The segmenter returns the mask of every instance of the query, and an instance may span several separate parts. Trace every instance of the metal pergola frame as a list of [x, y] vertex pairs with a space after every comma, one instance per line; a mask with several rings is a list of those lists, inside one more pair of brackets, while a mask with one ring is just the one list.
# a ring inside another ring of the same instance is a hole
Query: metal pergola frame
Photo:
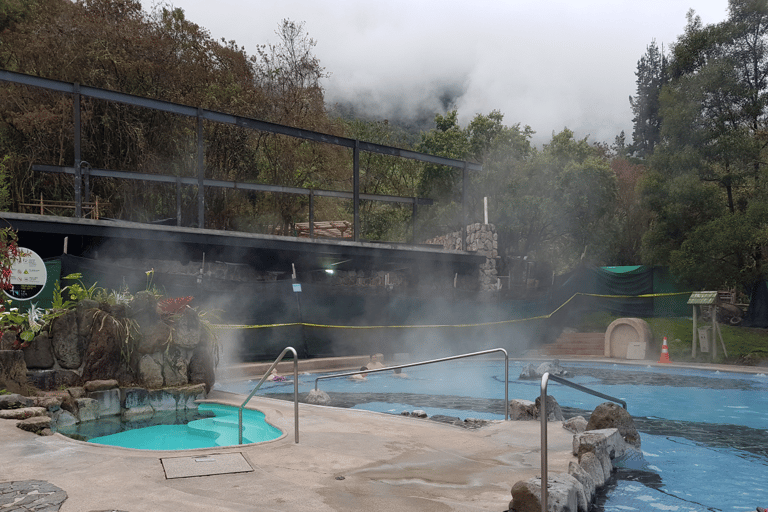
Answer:
[[[463, 227], [467, 224], [467, 203], [468, 171], [482, 171], [481, 164], [422, 153], [288, 126], [166, 101], [148, 98], [67, 82], [38, 77], [0, 69], [0, 81], [50, 90], [73, 95], [74, 141], [74, 166], [32, 165], [33, 171], [74, 174], [75, 217], [82, 217], [83, 194], [88, 201], [90, 176], [149, 181], [172, 184], [176, 184], [177, 200], [177, 225], [181, 226], [181, 185], [198, 186], [198, 227], [205, 228], [205, 187], [228, 188], [232, 189], [307, 195], [309, 199], [310, 236], [313, 237], [312, 227], [314, 220], [314, 196], [333, 197], [353, 200], [354, 210], [354, 241], [360, 241], [360, 221], [359, 204], [361, 200], [407, 203], [412, 204], [413, 210], [412, 219], [415, 239], [415, 222], [418, 205], [431, 205], [433, 201], [425, 198], [360, 194], [359, 156], [361, 151], [410, 159], [445, 166], [462, 169], [462, 213]], [[204, 172], [204, 139], [203, 120], [344, 147], [353, 150], [353, 192], [322, 190], [206, 179]], [[86, 97], [125, 104], [195, 118], [197, 130], [197, 177], [185, 177], [91, 168], [81, 157], [81, 97]]]

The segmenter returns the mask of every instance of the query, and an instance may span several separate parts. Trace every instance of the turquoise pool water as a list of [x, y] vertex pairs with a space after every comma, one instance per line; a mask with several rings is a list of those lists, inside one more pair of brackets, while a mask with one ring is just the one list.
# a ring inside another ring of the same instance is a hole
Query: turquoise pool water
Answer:
[[[625, 400], [641, 435], [644, 460], [634, 467], [620, 469], [597, 503], [595, 510], [615, 512], [670, 511], [674, 512], [751, 511], [768, 503], [768, 376], [664, 367], [563, 362], [563, 366], [572, 373], [571, 380], [606, 394]], [[319, 381], [319, 388], [330, 394], [333, 405], [391, 413], [421, 409], [431, 416], [438, 415], [464, 418], [504, 419], [504, 362], [475, 362], [463, 361], [405, 369], [408, 378], [399, 378], [388, 372], [368, 375], [366, 381], [354, 381], [344, 378]], [[587, 415], [603, 400], [550, 381], [549, 391], [563, 408], [566, 416]], [[526, 362], [510, 362], [509, 397], [533, 400], [539, 396], [540, 381], [521, 381], [516, 379]], [[264, 384], [258, 394], [280, 398], [291, 398], [293, 383], [289, 381]], [[314, 386], [316, 375], [300, 375], [300, 397], [305, 396]], [[249, 393], [254, 383], [228, 384], [227, 391]]]
[[[209, 403], [200, 404], [196, 412], [178, 415], [174, 414], [158, 415], [150, 421], [154, 423], [168, 423], [148, 425], [144, 422], [99, 421], [82, 423], [69, 429], [58, 429], [61, 433], [99, 444], [146, 450], [180, 450], [238, 445], [238, 409], [234, 407]], [[263, 412], [245, 409], [243, 413], [243, 443], [255, 443], [276, 439], [282, 435], [281, 431], [266, 422]]]

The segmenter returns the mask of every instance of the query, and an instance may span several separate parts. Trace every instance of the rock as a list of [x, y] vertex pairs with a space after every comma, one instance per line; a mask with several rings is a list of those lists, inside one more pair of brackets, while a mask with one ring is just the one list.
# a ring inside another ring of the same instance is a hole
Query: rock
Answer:
[[139, 354], [150, 354], [158, 352], [163, 352], [172, 339], [172, 330], [170, 326], [162, 322], [158, 322], [150, 324], [146, 327], [142, 325], [141, 332], [136, 348]]
[[52, 421], [58, 426], [68, 426], [72, 425], [77, 424], [78, 420], [71, 412], [64, 410], [60, 410], [53, 413], [52, 417]]
[[187, 360], [182, 352], [177, 348], [173, 348], [164, 354], [162, 372], [165, 387], [173, 387], [186, 385], [189, 383], [188, 378], [188, 367]]
[[53, 369], [49, 370], [33, 370], [27, 372], [27, 379], [31, 385], [41, 390], [50, 391], [58, 389], [62, 387], [67, 387], [75, 385], [80, 382], [80, 376], [74, 370]]
[[112, 416], [121, 414], [121, 394], [118, 388], [90, 392], [86, 395], [91, 398], [97, 401], [99, 405], [98, 417]]
[[94, 323], [95, 317], [99, 310], [99, 302], [89, 299], [84, 299], [77, 303], [75, 311], [77, 315], [78, 334], [84, 338], [88, 337], [92, 331]]
[[190, 384], [196, 384], [201, 383], [205, 384], [207, 393], [209, 393], [215, 383], [215, 363], [210, 343], [206, 341], [199, 344], [194, 350], [192, 357], [189, 362], [188, 369], [189, 374], [188, 379]]
[[163, 384], [164, 380], [163, 381], [162, 365], [149, 354], [145, 354], [140, 358], [138, 366], [138, 377], [139, 383], [147, 388], [152, 389], [162, 388]]
[[573, 433], [580, 433], [585, 431], [588, 423], [586, 419], [582, 416], [576, 416], [564, 421], [563, 428]]
[[594, 482], [596, 487], [602, 487], [610, 476], [610, 474], [606, 475], [601, 463], [593, 452], [584, 452], [578, 457], [579, 466], [587, 472]]
[[122, 324], [103, 311], [97, 310], [94, 317], [95, 321], [89, 335], [82, 371], [82, 381], [95, 380], [103, 380], [114, 379], [123, 365], [123, 352], [127, 349], [124, 345], [126, 342]]
[[149, 394], [149, 390], [142, 388], [121, 388], [121, 401], [123, 405], [122, 416], [129, 418], [137, 416], [151, 415], [154, 414], [154, 409], [150, 403]]
[[9, 330], [2, 333], [2, 336], [0, 336], [0, 350], [14, 350], [13, 346], [17, 340], [17, 334], [14, 332]]
[[98, 419], [99, 408], [99, 404], [97, 400], [89, 398], [79, 398], [74, 400], [78, 418], [80, 422], [87, 421], [92, 421]]
[[538, 416], [538, 410], [533, 401], [518, 399], [512, 399], [509, 403], [510, 420], [519, 421], [529, 421], [536, 420]]
[[551, 362], [547, 362], [540, 364], [536, 371], [539, 376], [542, 376], [546, 373], [550, 373], [548, 374], [558, 376], [562, 377], [570, 375], [564, 368], [562, 368], [558, 359], [556, 359]]
[[45, 408], [49, 412], [53, 412], [58, 411], [61, 407], [63, 401], [63, 397], [59, 396], [41, 396], [39, 397], [34, 397], [33, 400], [36, 407], [41, 407]]
[[0, 395], [0, 410], [9, 409], [14, 409], [26, 407], [30, 407], [34, 406], [34, 400], [19, 394], [14, 393], [12, 394]]
[[187, 349], [192, 349], [199, 345], [201, 341], [201, 324], [197, 312], [190, 308], [185, 308], [180, 317], [174, 324], [173, 335], [173, 343], [177, 346]]
[[509, 504], [509, 512], [541, 512], [541, 502], [540, 498], [541, 494], [540, 479], [537, 486], [530, 481], [519, 481], [513, 485], [511, 492], [512, 498]]
[[17, 419], [21, 420], [33, 417], [46, 415], [46, 409], [42, 407], [24, 407], [24, 408], [0, 410], [0, 419]]
[[27, 370], [23, 352], [20, 350], [0, 350], [0, 383], [4, 383], [4, 388], [11, 393], [25, 393], [27, 390]]
[[579, 480], [567, 473], [558, 473], [548, 477], [548, 501], [550, 501], [556, 510], [585, 512], [589, 512], [589, 506], [583, 486]]
[[[554, 397], [550, 395], [546, 395], [546, 407], [547, 421], [563, 421], [564, 417], [561, 409], [558, 403]], [[535, 401], [536, 413], [536, 418], [540, 419], [541, 402], [540, 397], [537, 397]]]
[[[541, 397], [537, 397], [535, 402], [519, 399], [514, 399], [509, 402], [509, 411], [511, 420], [520, 421], [540, 420], [539, 406]], [[554, 397], [547, 395], [547, 421], [563, 421], [563, 416], [560, 407]]]
[[579, 481], [582, 485], [586, 500], [589, 503], [593, 502], [596, 494], [596, 486], [592, 476], [578, 463], [570, 460], [568, 469], [568, 473]]
[[624, 408], [617, 404], [610, 402], [606, 402], [597, 406], [590, 417], [586, 430], [596, 430], [614, 428], [618, 430], [625, 442], [637, 450], [641, 450], [641, 439], [631, 416]]
[[80, 367], [82, 363], [85, 350], [84, 338], [79, 336], [76, 311], [70, 311], [54, 319], [51, 324], [51, 341], [55, 357], [61, 367], [65, 369], [76, 369]]
[[48, 369], [53, 368], [55, 362], [51, 340], [47, 333], [37, 334], [29, 346], [23, 349], [25, 362], [28, 369]]
[[428, 417], [427, 413], [423, 410], [415, 410], [411, 412], [411, 416], [413, 417], [422, 418], [426, 418]]
[[85, 398], [86, 396], [86, 392], [84, 388], [82, 387], [68, 387], [66, 391], [67, 391], [70, 396], [74, 399], [81, 398]]
[[23, 420], [18, 422], [16, 425], [19, 428], [26, 431], [36, 433], [41, 433], [45, 429], [50, 429], [51, 423], [51, 418], [47, 416], [35, 416]]
[[[624, 444], [619, 434], [617, 429], [605, 429], [607, 430], [587, 431], [580, 434], [575, 434], [573, 438], [573, 454], [580, 457], [583, 453], [590, 452], [594, 453], [603, 468], [603, 471], [607, 479], [614, 470], [611, 461], [617, 454], [617, 449], [615, 445], [618, 442]], [[623, 448], [619, 448], [619, 449], [623, 455]]]
[[533, 364], [529, 363], [524, 367], [519, 376], [519, 379], [525, 380], [529, 380], [536, 379], [537, 377], [541, 377], [536, 374], [536, 369]]
[[321, 390], [317, 390], [313, 389], [308, 394], [306, 398], [306, 402], [311, 404], [324, 405], [329, 405], [331, 401], [330, 396], [325, 392]]
[[554, 361], [541, 363], [538, 367], [534, 367], [534, 365], [530, 363], [524, 367], [519, 376], [519, 379], [524, 380], [532, 380], [539, 379], [546, 373], [557, 376], [569, 376], [568, 372], [560, 366], [559, 360], [555, 359]]
[[84, 392], [89, 393], [99, 391], [103, 391], [113, 389], [118, 387], [118, 383], [117, 380], [111, 379], [107, 379], [105, 380], [93, 380], [85, 382], [83, 386]]

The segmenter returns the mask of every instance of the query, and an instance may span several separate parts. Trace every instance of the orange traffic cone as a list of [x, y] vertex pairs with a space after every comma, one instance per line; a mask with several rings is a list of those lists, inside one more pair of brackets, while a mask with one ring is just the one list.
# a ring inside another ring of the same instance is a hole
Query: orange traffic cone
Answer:
[[663, 339], [663, 343], [659, 363], [670, 363], [669, 352], [668, 350], [667, 339], [665, 336]]

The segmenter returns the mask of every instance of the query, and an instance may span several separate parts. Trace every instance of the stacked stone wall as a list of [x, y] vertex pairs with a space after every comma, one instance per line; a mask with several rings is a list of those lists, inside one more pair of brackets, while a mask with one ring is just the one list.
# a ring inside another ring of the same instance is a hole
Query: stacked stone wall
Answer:
[[461, 231], [454, 232], [428, 240], [427, 244], [440, 245], [446, 250], [456, 251], [463, 250], [470, 252], [475, 252], [486, 257], [486, 261], [479, 267], [479, 286], [482, 291], [496, 291], [500, 289], [498, 270], [500, 260], [498, 248], [498, 236], [494, 225], [490, 224], [475, 223], [467, 226], [464, 239]]

